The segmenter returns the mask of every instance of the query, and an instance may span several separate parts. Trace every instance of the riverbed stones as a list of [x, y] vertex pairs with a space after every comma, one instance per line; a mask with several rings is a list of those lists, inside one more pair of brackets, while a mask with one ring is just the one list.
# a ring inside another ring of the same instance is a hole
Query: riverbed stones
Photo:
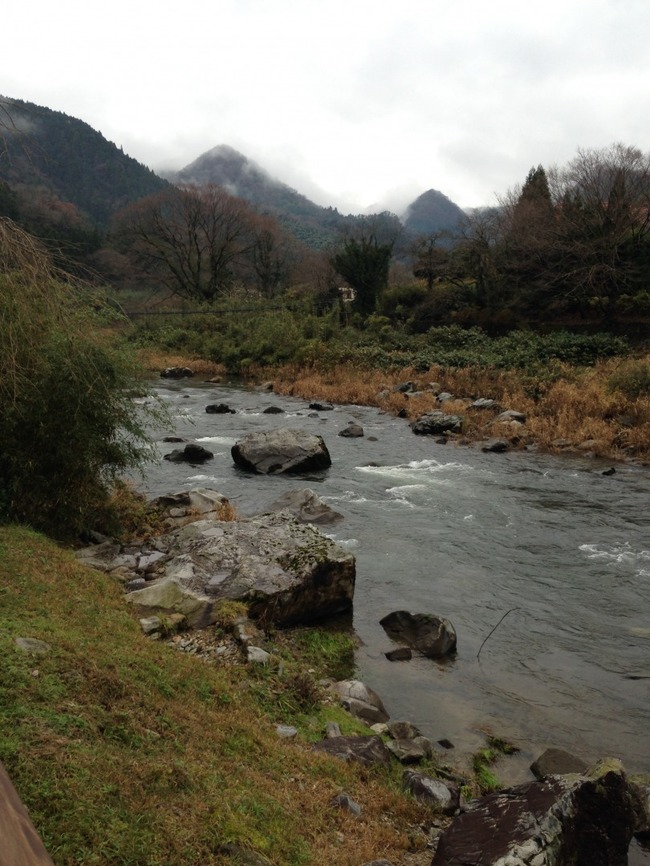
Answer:
[[431, 757], [433, 752], [432, 745], [429, 739], [420, 735], [413, 738], [403, 738], [390, 740], [385, 744], [388, 749], [401, 764], [417, 764]]
[[405, 611], [395, 611], [381, 619], [380, 623], [386, 632], [393, 640], [403, 643], [430, 658], [440, 658], [456, 652], [457, 640], [455, 629], [449, 620], [433, 614], [412, 613]]
[[572, 864], [593, 864], [597, 866], [621, 866], [627, 862], [627, 852], [636, 822], [636, 799], [619, 762], [610, 759], [583, 775], [551, 776], [484, 797], [469, 804], [466, 811], [457, 817], [441, 837], [431, 866], [506, 866], [568, 866]]
[[175, 379], [190, 378], [194, 376], [194, 372], [190, 368], [182, 366], [174, 366], [163, 369], [160, 373], [160, 378]]
[[275, 430], [250, 433], [231, 448], [232, 459], [239, 468], [259, 474], [304, 473], [324, 470], [331, 466], [331, 457], [322, 437], [302, 430], [289, 428], [279, 428]]
[[312, 526], [300, 523], [284, 512], [228, 522], [201, 520], [189, 524], [165, 537], [170, 550], [164, 562], [163, 577], [128, 595], [126, 600], [143, 616], [180, 612], [186, 616], [190, 627], [200, 628], [215, 622], [218, 615], [218, 602], [224, 598], [246, 602], [252, 618], [282, 626], [308, 622], [347, 611], [352, 607], [355, 579], [355, 557]]

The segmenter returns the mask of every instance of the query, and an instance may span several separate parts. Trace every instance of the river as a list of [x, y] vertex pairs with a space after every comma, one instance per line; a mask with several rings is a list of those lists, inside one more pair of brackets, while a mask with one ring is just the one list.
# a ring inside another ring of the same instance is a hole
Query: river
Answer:
[[[620, 757], [629, 772], [650, 772], [650, 540], [648, 515], [649, 469], [632, 465], [617, 465], [613, 475], [602, 475], [612, 465], [584, 457], [557, 457], [528, 452], [485, 454], [477, 447], [444, 445], [412, 433], [407, 422], [362, 406], [338, 406], [332, 411], [311, 412], [307, 401], [231, 386], [160, 380], [154, 387], [172, 413], [177, 434], [200, 443], [214, 453], [214, 459], [198, 468], [159, 459], [148, 466], [142, 487], [152, 496], [199, 486], [214, 487], [229, 498], [243, 516], [258, 512], [288, 489], [308, 486], [346, 518], [327, 532], [358, 558], [353, 620], [361, 645], [357, 653], [358, 676], [380, 694], [392, 718], [410, 719], [432, 740], [449, 739], [456, 747], [449, 760], [461, 759], [483, 744], [486, 731], [513, 741], [522, 751], [496, 771], [505, 781], [523, 781], [531, 760], [549, 746], [567, 749], [589, 762], [607, 754]], [[247, 433], [281, 426], [298, 427], [323, 436], [333, 459], [329, 471], [313, 476], [255, 476], [236, 469], [229, 448]], [[458, 635], [458, 655], [443, 664], [422, 658], [390, 663], [383, 654], [392, 647], [378, 620], [395, 609], [434, 613], [452, 620]], [[352, 420], [361, 424], [366, 436], [355, 440], [336, 435]], [[229, 404], [234, 414], [207, 414], [204, 407], [217, 401]], [[263, 414], [270, 404], [282, 408], [286, 414]], [[162, 442], [158, 443], [161, 455], [178, 446]]]

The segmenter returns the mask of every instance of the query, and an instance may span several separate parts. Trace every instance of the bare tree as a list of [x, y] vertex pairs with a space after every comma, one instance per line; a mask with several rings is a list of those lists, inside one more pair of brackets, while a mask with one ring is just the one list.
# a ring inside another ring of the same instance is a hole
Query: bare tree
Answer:
[[221, 187], [210, 185], [202, 187], [171, 188], [141, 201], [123, 211], [117, 221], [117, 235], [144, 271], [156, 277], [169, 290], [181, 296], [198, 300], [213, 301], [234, 281], [236, 264], [251, 251], [254, 240], [254, 211], [244, 201], [229, 194]]

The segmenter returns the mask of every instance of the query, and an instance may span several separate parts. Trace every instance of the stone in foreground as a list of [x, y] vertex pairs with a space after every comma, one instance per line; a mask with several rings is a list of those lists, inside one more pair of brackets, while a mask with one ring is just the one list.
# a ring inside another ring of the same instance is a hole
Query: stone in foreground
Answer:
[[288, 428], [280, 428], [276, 430], [250, 433], [231, 448], [232, 459], [239, 468], [259, 474], [302, 473], [326, 470], [331, 466], [331, 457], [322, 437], [300, 430]]
[[170, 551], [164, 564], [164, 576], [142, 589], [131, 592], [125, 599], [143, 616], [180, 612], [186, 616], [190, 627], [200, 628], [215, 622], [218, 615], [218, 602], [223, 599], [240, 600], [248, 605], [250, 616], [281, 626], [309, 622], [351, 610], [355, 581], [355, 557], [312, 526], [300, 522], [283, 512], [230, 522], [203, 520], [194, 522], [166, 537]]
[[609, 760], [586, 775], [552, 776], [487, 796], [469, 805], [468, 811], [458, 817], [442, 835], [431, 866], [532, 866], [621, 866], [627, 863], [627, 853], [635, 825], [635, 797], [618, 761]]

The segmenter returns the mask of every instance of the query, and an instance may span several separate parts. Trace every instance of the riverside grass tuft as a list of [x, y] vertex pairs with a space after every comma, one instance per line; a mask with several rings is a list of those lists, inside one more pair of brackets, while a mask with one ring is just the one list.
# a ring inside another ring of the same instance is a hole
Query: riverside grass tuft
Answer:
[[[316, 682], [349, 650], [331, 647], [324, 667], [314, 669], [328, 638], [315, 636], [280, 634], [272, 653], [281, 663], [271, 669], [237, 665], [222, 668], [174, 650], [169, 644], [145, 638], [132, 614], [125, 607], [120, 586], [110, 577], [84, 567], [68, 552], [31, 530], [7, 525], [0, 528], [0, 646], [4, 660], [0, 674], [0, 757], [56, 866], [85, 864], [143, 866], [210, 866], [232, 862], [220, 849], [229, 843], [257, 851], [278, 866], [356, 864], [383, 857], [399, 865], [411, 845], [425, 845], [426, 810], [399, 790], [400, 767], [389, 772], [352, 766], [310, 751], [309, 742], [322, 736], [327, 720], [337, 720], [346, 734], [365, 730], [336, 704], [322, 701]], [[362, 821], [331, 805], [333, 797], [344, 791], [364, 807]], [[39, 638], [52, 648], [46, 655], [30, 656], [16, 647], [16, 637]], [[300, 732], [294, 741], [281, 740], [274, 727], [282, 722], [294, 724]]]

